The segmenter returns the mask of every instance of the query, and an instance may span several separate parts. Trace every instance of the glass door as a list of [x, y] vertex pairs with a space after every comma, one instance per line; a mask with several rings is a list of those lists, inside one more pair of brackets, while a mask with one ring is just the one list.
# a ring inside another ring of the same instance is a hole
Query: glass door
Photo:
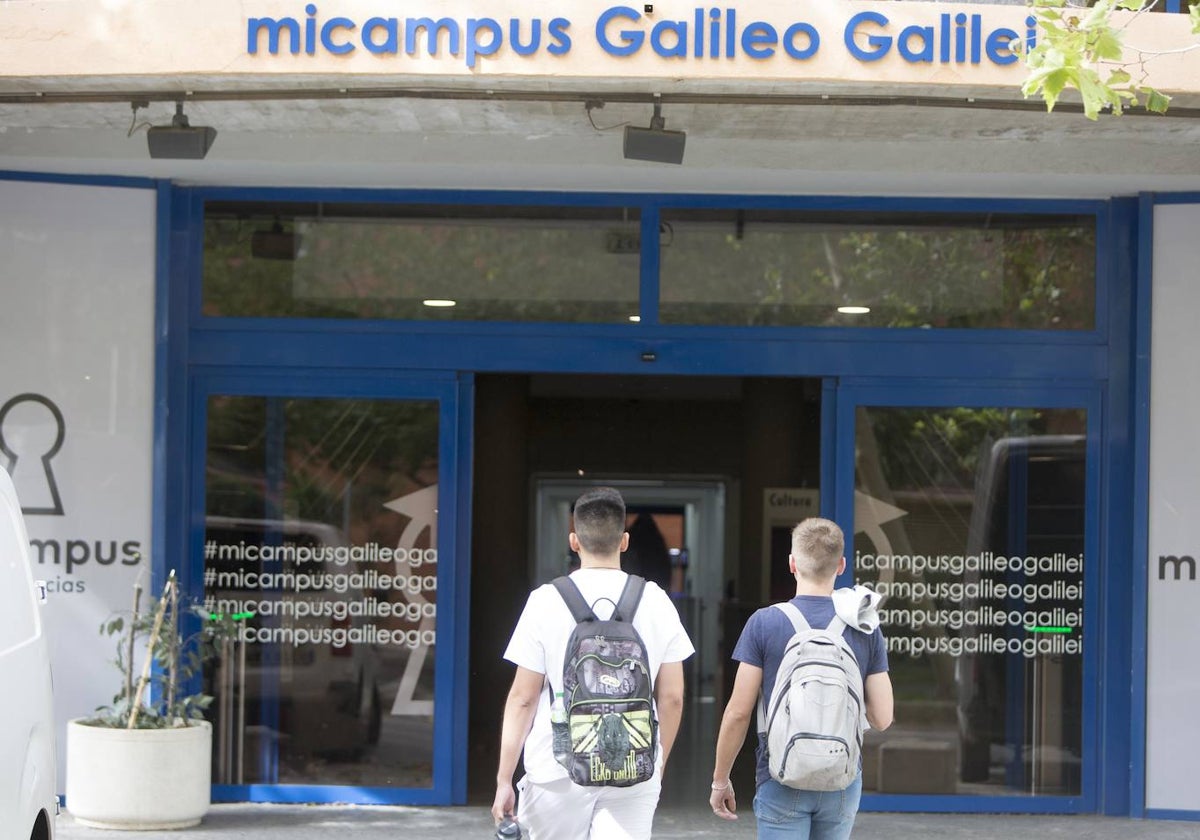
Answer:
[[1085, 811], [1094, 808], [1092, 735], [1097, 704], [1094, 674], [1098, 601], [1098, 390], [844, 383], [837, 390], [837, 520], [854, 525], [847, 547], [848, 580], [869, 585], [884, 596], [881, 611], [896, 699], [896, 724], [885, 733], [867, 733], [863, 781], [867, 807], [897, 810], [956, 810]]
[[455, 684], [465, 679], [455, 648], [466, 632], [459, 564], [466, 554], [459, 540], [465, 515], [458, 496], [459, 386], [453, 378], [405, 381], [351, 377], [201, 377], [196, 391], [198, 427], [193, 456], [193, 509], [203, 513], [192, 533], [195, 572], [208, 614], [233, 620], [237, 632], [205, 674], [214, 731], [213, 779], [217, 798], [239, 799], [451, 804], [462, 762], [457, 762]]

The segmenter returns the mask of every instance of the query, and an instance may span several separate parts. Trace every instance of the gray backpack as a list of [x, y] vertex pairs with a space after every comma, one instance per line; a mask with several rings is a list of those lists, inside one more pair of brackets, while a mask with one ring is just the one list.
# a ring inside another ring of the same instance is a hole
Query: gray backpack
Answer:
[[796, 630], [785, 649], [768, 703], [760, 694], [759, 730], [765, 737], [770, 776], [785, 786], [803, 790], [824, 791], [843, 790], [858, 776], [864, 726], [863, 681], [854, 653], [842, 634], [847, 625], [836, 615], [826, 629], [812, 629], [796, 606], [787, 602], [772, 605], [787, 614]]

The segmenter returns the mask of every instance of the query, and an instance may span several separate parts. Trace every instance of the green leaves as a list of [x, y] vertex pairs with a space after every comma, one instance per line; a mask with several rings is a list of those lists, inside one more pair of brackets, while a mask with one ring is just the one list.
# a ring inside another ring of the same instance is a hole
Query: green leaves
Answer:
[[[98, 708], [88, 721], [94, 725], [122, 728], [132, 725], [139, 729], [171, 728], [202, 717], [213, 698], [198, 691], [182, 693], [197, 688], [204, 664], [215, 655], [221, 640], [233, 637], [236, 629], [231, 621], [207, 621], [208, 612], [199, 604], [185, 605], [181, 616], [176, 599], [162, 595], [128, 614], [115, 616], [102, 623], [99, 629], [103, 636], [116, 637], [116, 657], [113, 663], [126, 678], [110, 705]], [[145, 663], [144, 657], [149, 657], [151, 666], [147, 685], [139, 699], [134, 682], [141, 673]], [[186, 634], [183, 627], [198, 628]], [[137, 664], [129, 661], [131, 656], [139, 658]]]
[[[1065, 0], [1033, 0], [1031, 8], [1039, 26], [1037, 45], [1025, 54], [1026, 65], [1030, 71], [1020, 90], [1026, 97], [1041, 96], [1051, 112], [1066, 90], [1078, 92], [1086, 117], [1095, 121], [1104, 110], [1118, 116], [1144, 98], [1146, 110], [1164, 114], [1171, 98], [1144, 84], [1145, 72], [1137, 80], [1126, 68], [1132, 64], [1124, 61], [1123, 29], [1113, 25], [1113, 13], [1117, 10], [1145, 13], [1156, 0], [1098, 0], [1089, 10], [1066, 7]], [[1193, 31], [1200, 34], [1200, 1], [1188, 8]]]

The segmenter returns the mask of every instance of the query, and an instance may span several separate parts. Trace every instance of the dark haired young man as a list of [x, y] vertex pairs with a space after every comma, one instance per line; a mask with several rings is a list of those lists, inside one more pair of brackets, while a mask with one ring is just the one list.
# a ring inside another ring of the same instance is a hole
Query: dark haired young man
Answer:
[[[496, 795], [491, 813], [498, 823], [505, 813], [513, 813], [530, 840], [648, 840], [661, 788], [662, 770], [675, 739], [682, 714], [684, 683], [682, 662], [695, 651], [666, 592], [648, 581], [632, 623], [646, 645], [653, 682], [659, 738], [658, 762], [654, 778], [628, 787], [585, 787], [574, 784], [552, 754], [548, 682], [553, 690], [561, 690], [566, 647], [575, 622], [567, 605], [553, 585], [545, 584], [531, 593], [503, 657], [518, 666], [504, 712]], [[620, 493], [612, 488], [596, 488], [581, 495], [575, 504], [570, 546], [580, 556], [581, 567], [569, 575], [601, 620], [608, 617], [619, 599], [628, 576], [620, 568], [620, 553], [628, 547], [625, 506]], [[525, 774], [517, 785], [521, 797], [518, 805], [511, 779], [523, 750]]]
[[[769, 607], [756, 611], [747, 622], [731, 656], [739, 662], [734, 687], [720, 724], [710, 801], [714, 814], [725, 819], [736, 819], [736, 798], [729, 774], [758, 703], [759, 694], [770, 697], [784, 650], [795, 631], [789, 617], [779, 609]], [[761, 737], [756, 754], [756, 792], [754, 803], [758, 838], [789, 838], [793, 840], [848, 840], [859, 805], [862, 787], [861, 768], [857, 779], [842, 791], [812, 791], [789, 788], [769, 776], [767, 753]], [[843, 531], [829, 519], [807, 518], [793, 529], [789, 568], [796, 580], [796, 596], [791, 600], [812, 628], [827, 628], [836, 614], [844, 618], [839, 600], [854, 612], [865, 589], [834, 591], [835, 581], [845, 568]], [[843, 634], [853, 651], [863, 678], [866, 720], [877, 730], [887, 729], [893, 718], [893, 693], [888, 670], [886, 644], [875, 616], [870, 634], [856, 629], [862, 623], [856, 611]], [[851, 595], [842, 600], [839, 593]]]

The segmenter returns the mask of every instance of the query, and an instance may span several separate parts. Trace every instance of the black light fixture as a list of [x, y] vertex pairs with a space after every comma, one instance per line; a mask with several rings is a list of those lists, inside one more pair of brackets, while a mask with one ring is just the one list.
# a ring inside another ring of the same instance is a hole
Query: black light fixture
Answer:
[[260, 259], [291, 261], [296, 259], [301, 243], [301, 236], [293, 231], [285, 231], [282, 224], [281, 220], [277, 217], [270, 229], [261, 229], [253, 232], [251, 238], [251, 253], [253, 257]]
[[632, 159], [663, 163], [682, 164], [686, 139], [686, 132], [665, 129], [665, 119], [661, 114], [661, 104], [656, 100], [649, 128], [626, 126], [624, 130], [623, 154], [625, 159]]
[[204, 159], [217, 134], [216, 128], [204, 126], [190, 126], [187, 116], [183, 112], [183, 102], [176, 102], [176, 112], [169, 126], [151, 126], [147, 133], [149, 153], [151, 158], [172, 159]]

